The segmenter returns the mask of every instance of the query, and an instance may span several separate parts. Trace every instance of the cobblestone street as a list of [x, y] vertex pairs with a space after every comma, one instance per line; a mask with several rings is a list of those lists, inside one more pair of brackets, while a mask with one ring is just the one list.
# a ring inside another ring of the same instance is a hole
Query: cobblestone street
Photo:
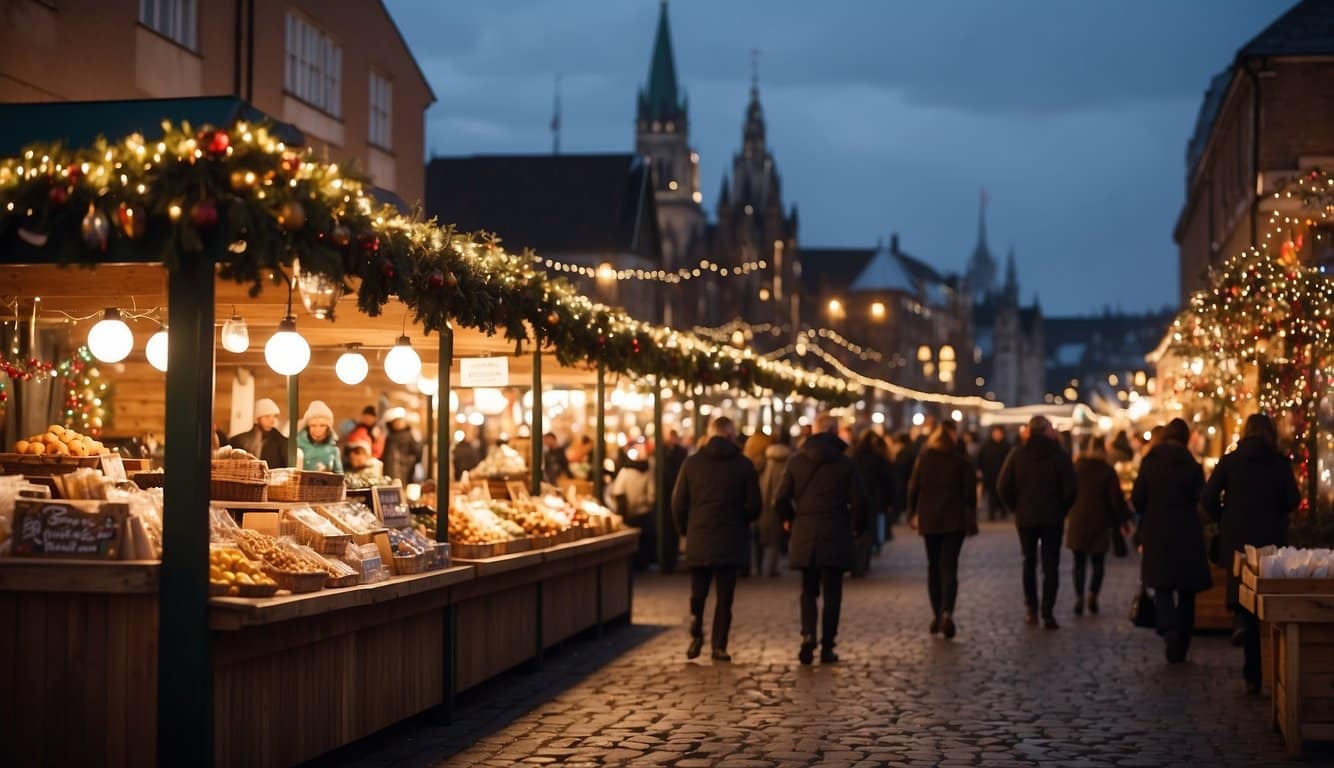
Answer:
[[[1247, 698], [1239, 678], [1240, 653], [1221, 635], [1197, 637], [1189, 664], [1168, 667], [1155, 634], [1133, 628], [1125, 617], [1138, 578], [1134, 559], [1110, 560], [1101, 616], [1075, 617], [1071, 611], [1070, 556], [1064, 552], [1059, 632], [1023, 624], [1017, 542], [1011, 525], [989, 524], [964, 547], [957, 619], [960, 634], [953, 642], [930, 637], [922, 546], [916, 534], [903, 530], [877, 563], [871, 578], [847, 583], [837, 665], [801, 667], [795, 659], [798, 638], [795, 573], [772, 579], [743, 579], [738, 586], [730, 664], [685, 660], [686, 577], [646, 575], [636, 582], [634, 626], [613, 629], [602, 639], [577, 641], [551, 655], [540, 671], [520, 671], [463, 702], [455, 724], [405, 726], [333, 757], [337, 763], [365, 766], [658, 765], [688, 768], [711, 766], [1035, 765], [1106, 766], [1240, 766], [1285, 764], [1280, 737], [1268, 726], [1268, 698]], [[1334, 751], [1310, 744], [1305, 764], [1334, 764]]]

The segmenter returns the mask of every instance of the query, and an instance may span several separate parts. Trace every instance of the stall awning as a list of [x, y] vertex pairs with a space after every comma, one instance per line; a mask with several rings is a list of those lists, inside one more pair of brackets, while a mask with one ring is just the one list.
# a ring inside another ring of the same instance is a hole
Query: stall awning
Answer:
[[0, 103], [0, 157], [16, 156], [31, 144], [58, 141], [69, 147], [91, 147], [99, 136], [117, 139], [137, 132], [150, 141], [161, 137], [163, 120], [175, 123], [187, 122], [194, 126], [231, 126], [239, 121], [268, 123], [281, 141], [293, 146], [305, 145], [305, 137], [296, 127], [276, 120], [247, 102], [235, 96], [129, 100]]

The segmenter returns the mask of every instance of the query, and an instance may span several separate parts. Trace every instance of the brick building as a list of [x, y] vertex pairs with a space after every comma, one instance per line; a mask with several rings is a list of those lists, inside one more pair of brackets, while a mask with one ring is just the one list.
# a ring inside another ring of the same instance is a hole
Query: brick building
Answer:
[[1228, 68], [1212, 79], [1201, 105], [1195, 130], [1187, 148], [1186, 198], [1173, 234], [1179, 248], [1181, 298], [1184, 304], [1192, 292], [1206, 285], [1207, 269], [1256, 243], [1265, 214], [1265, 197], [1303, 169], [1334, 167], [1334, 27], [1334, 4], [1325, 0], [1301, 0], [1238, 51]]
[[[124, 109], [159, 110], [163, 113], [143, 116], [150, 125], [163, 118], [180, 119], [169, 104], [156, 105], [146, 100], [235, 95], [272, 117], [297, 127], [319, 156], [339, 162], [353, 161], [377, 185], [411, 203], [423, 199], [425, 110], [436, 98], [382, 2], [295, 0], [244, 3], [231, 0], [11, 0], [0, 7], [0, 102], [142, 102]], [[64, 65], [77, 58], [78, 66]]]

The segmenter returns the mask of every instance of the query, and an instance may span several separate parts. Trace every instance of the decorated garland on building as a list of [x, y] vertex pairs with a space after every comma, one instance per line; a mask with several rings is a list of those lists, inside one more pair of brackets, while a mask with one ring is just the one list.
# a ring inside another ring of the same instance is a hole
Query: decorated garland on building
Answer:
[[221, 277], [250, 284], [255, 295], [272, 272], [295, 270], [323, 275], [356, 294], [359, 310], [374, 317], [396, 296], [429, 334], [453, 323], [520, 342], [530, 338], [553, 349], [562, 363], [603, 364], [609, 371], [713, 385], [798, 394], [840, 405], [856, 398], [858, 388], [846, 381], [642, 321], [578, 295], [568, 282], [550, 277], [532, 252], [508, 253], [494, 234], [456, 232], [452, 227], [403, 216], [371, 199], [362, 178], [285, 146], [263, 127], [239, 124], [232, 130], [165, 125], [163, 139], [149, 142], [137, 135], [73, 151], [56, 145], [29, 148], [19, 159], [0, 162], [0, 252], [8, 262], [52, 261], [88, 266], [104, 262], [142, 261], [144, 253], [155, 254], [170, 270], [191, 259], [219, 263]]
[[42, 361], [34, 358], [26, 361], [15, 361], [0, 356], [0, 400], [0, 415], [5, 410], [9, 397], [9, 384], [4, 379], [25, 382], [43, 382], [50, 378], [62, 379], [61, 400], [61, 423], [90, 436], [99, 436], [108, 422], [111, 393], [110, 384], [104, 380], [87, 347], [80, 347], [69, 357], [59, 361]]

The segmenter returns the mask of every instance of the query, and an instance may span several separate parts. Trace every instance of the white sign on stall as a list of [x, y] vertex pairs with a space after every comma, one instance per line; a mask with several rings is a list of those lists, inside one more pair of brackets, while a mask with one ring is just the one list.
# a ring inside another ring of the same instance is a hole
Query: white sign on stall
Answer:
[[460, 387], [505, 387], [509, 385], [508, 357], [488, 357], [486, 358], [460, 358]]

